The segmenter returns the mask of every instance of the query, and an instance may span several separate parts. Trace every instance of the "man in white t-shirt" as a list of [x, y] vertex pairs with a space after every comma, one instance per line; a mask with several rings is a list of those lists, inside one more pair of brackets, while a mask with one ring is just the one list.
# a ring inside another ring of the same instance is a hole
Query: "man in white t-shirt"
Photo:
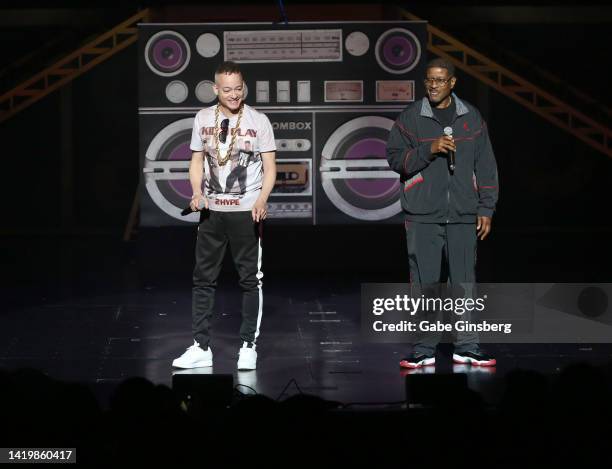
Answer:
[[193, 193], [190, 206], [195, 211], [201, 211], [196, 248], [196, 262], [193, 278], [193, 296], [192, 311], [194, 343], [182, 356], [173, 361], [173, 367], [188, 368], [212, 366], [212, 352], [210, 346], [210, 326], [217, 280], [226, 250], [229, 244], [243, 294], [242, 301], [242, 322], [240, 330], [241, 346], [238, 359], [238, 370], [251, 370], [256, 368], [256, 341], [259, 334], [262, 312], [261, 238], [263, 221], [267, 216], [266, 203], [276, 181], [275, 142], [272, 128], [268, 117], [243, 103], [244, 81], [239, 66], [232, 62], [224, 62], [216, 69], [214, 90], [218, 98], [218, 104], [201, 110], [195, 116], [190, 147], [193, 152], [189, 170], [189, 175]]

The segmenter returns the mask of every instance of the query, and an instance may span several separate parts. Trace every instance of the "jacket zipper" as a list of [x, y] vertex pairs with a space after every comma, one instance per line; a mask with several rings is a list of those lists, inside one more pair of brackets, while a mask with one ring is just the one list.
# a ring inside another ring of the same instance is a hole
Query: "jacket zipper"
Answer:
[[[447, 191], [447, 215], [446, 224], [450, 223], [450, 194], [451, 178], [450, 173], [451, 172], [447, 171], [447, 178], [448, 182]], [[456, 121], [458, 117], [456, 112], [451, 121], [450, 126], [452, 128]], [[456, 157], [456, 152], [455, 155]]]
[[[446, 224], [449, 224], [450, 204], [450, 174], [447, 170], [447, 205]], [[451, 122], [451, 127], [455, 122], [459, 116], [455, 115]], [[442, 128], [442, 123], [434, 116], [432, 117]]]
[[450, 223], [449, 222], [450, 204], [450, 185], [451, 181], [450, 178], [450, 174], [447, 170], [447, 182], [448, 180], [447, 189], [447, 213], [446, 224]]
[[[446, 220], [446, 224], [449, 224], [450, 220], [449, 221], [450, 215], [450, 191], [451, 181], [450, 172], [446, 170], [447, 176], [447, 209]], [[456, 118], [456, 116], [451, 122], [451, 128]]]

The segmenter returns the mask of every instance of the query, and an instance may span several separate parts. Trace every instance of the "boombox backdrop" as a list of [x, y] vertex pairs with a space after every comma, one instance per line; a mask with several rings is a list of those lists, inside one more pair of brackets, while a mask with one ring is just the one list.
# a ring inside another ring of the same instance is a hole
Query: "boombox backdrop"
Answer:
[[217, 99], [213, 91], [214, 69], [226, 59], [241, 64], [246, 84], [246, 103], [268, 115], [275, 132], [278, 174], [275, 188], [269, 199], [269, 218], [289, 223], [326, 224], [379, 223], [397, 222], [400, 218], [400, 186], [397, 174], [390, 170], [385, 159], [385, 147], [389, 130], [400, 111], [424, 92], [422, 80], [425, 66], [426, 22], [380, 22], [310, 23], [282, 24], [244, 23], [219, 24], [143, 24], [139, 25], [140, 77], [139, 104], [141, 175], [141, 226], [177, 225], [197, 222], [198, 214], [182, 216], [181, 211], [190, 203], [191, 189], [188, 179], [189, 147], [193, 118], [199, 109], [213, 105]]

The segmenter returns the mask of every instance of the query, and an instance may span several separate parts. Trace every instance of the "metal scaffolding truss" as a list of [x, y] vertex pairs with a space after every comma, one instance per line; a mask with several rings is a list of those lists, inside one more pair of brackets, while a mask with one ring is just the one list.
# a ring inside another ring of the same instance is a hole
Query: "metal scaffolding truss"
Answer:
[[7, 92], [0, 96], [0, 123], [10, 118], [16, 114], [114, 55], [137, 41], [138, 35], [137, 23], [149, 21], [149, 10], [143, 10], [65, 57], [59, 61]]
[[[612, 157], [612, 131], [608, 126], [604, 125], [585, 115], [575, 108], [476, 51], [448, 34], [435, 27], [428, 24], [428, 50], [434, 54], [450, 61], [457, 67], [562, 129], [609, 157]], [[422, 20], [407, 11], [401, 10], [402, 17], [411, 20]]]

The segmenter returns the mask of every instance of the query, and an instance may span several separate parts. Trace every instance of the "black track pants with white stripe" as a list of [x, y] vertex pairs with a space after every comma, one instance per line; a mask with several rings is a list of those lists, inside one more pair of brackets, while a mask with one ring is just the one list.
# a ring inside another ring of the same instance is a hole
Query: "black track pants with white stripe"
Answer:
[[219, 275], [228, 244], [239, 276], [239, 281], [242, 292], [242, 321], [240, 331], [241, 342], [255, 345], [259, 333], [262, 311], [261, 234], [262, 223], [253, 223], [251, 211], [225, 212], [211, 210], [202, 212], [201, 220], [199, 225], [195, 256], [196, 260], [193, 278], [192, 305], [192, 327], [195, 341], [199, 343], [200, 347], [206, 350], [210, 341], [210, 322], [213, 311], [215, 292]]

